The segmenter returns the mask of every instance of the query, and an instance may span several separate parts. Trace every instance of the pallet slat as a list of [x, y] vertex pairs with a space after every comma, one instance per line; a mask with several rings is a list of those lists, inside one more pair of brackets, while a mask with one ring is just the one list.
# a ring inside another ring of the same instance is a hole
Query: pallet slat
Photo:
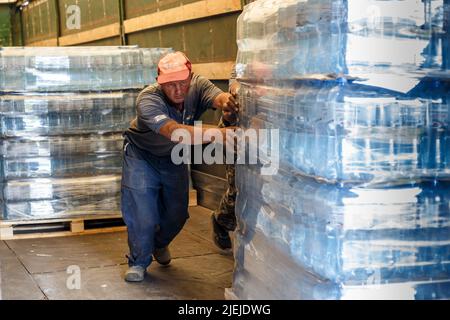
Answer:
[[[126, 230], [126, 227], [123, 222], [117, 219], [122, 217], [119, 215], [113, 215], [109, 217], [102, 216], [96, 217], [95, 216], [82, 218], [46, 220], [16, 221], [0, 221], [0, 240], [10, 240], [21, 239], [42, 238], [79, 235], [88, 234], [121, 231]], [[93, 220], [102, 222], [106, 226], [102, 226], [91, 229], [86, 229], [86, 224]], [[118, 222], [122, 224], [121, 226], [109, 226], [107, 225], [112, 222]], [[62, 230], [52, 231], [51, 229], [64, 229]]]
[[[120, 212], [109, 214], [104, 214], [85, 216], [80, 215], [70, 218], [42, 219], [40, 220], [0, 220], [0, 240], [30, 239], [80, 235], [111, 232], [123, 231], [126, 230], [126, 226], [104, 226], [88, 229], [87, 230], [86, 225], [93, 221], [102, 221], [105, 225], [112, 222], [116, 219], [123, 218]], [[189, 206], [197, 206], [197, 190], [191, 190], [189, 194]], [[52, 228], [67, 229], [62, 231], [50, 231], [42, 232], [43, 229], [50, 229]]]

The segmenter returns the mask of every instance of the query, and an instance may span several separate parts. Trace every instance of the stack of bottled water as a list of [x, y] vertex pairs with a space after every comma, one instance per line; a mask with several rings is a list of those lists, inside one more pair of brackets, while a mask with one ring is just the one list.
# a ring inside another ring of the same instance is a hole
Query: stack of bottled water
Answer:
[[260, 164], [237, 166], [236, 180], [239, 192], [237, 202], [238, 227], [235, 240], [235, 270], [231, 295], [243, 299], [450, 299], [450, 2], [442, 0], [258, 0], [246, 6], [238, 21], [238, 54], [236, 73], [241, 83], [240, 96], [242, 111], [240, 118], [242, 129], [276, 129], [279, 133], [279, 145], [270, 145], [271, 154], [279, 152], [279, 169], [274, 175], [262, 175], [263, 153], [259, 150]]
[[158, 57], [165, 53], [166, 49], [161, 48], [149, 49], [142, 49], [134, 46], [115, 47], [104, 46], [100, 47], [54, 47], [50, 48], [28, 47], [0, 48], [0, 91], [6, 92], [11, 91], [55, 92], [120, 90], [126, 88], [142, 88], [142, 84], [147, 84], [155, 78], [157, 66]]
[[120, 212], [119, 201], [121, 166], [122, 134], [135, 114], [135, 100], [140, 90], [146, 85], [155, 81], [157, 64], [161, 56], [170, 49], [142, 49], [133, 46], [129, 47], [23, 48], [0, 48], [0, 177], [2, 189], [0, 196], [2, 218], [11, 220], [22, 219], [57, 218], [76, 215], [103, 214], [116, 214]]

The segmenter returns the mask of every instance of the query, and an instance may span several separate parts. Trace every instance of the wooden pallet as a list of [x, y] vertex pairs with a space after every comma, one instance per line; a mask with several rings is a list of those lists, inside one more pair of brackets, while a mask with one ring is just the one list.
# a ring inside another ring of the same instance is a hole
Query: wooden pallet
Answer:
[[197, 190], [193, 189], [192, 188], [189, 192], [189, 206], [197, 206]]
[[[83, 212], [71, 212], [71, 218], [48, 219], [36, 220], [0, 220], [0, 240], [28, 239], [35, 238], [43, 238], [67, 236], [101, 233], [121, 231], [127, 230], [120, 212], [113, 214], [102, 214], [87, 216], [83, 216]], [[197, 190], [191, 190], [189, 194], [189, 206], [197, 206]]]
[[127, 230], [120, 213], [112, 215], [97, 215], [74, 218], [58, 219], [30, 220], [0, 221], [0, 240], [28, 239], [35, 238], [42, 238], [66, 236], [81, 235], [99, 233], [122, 231]]

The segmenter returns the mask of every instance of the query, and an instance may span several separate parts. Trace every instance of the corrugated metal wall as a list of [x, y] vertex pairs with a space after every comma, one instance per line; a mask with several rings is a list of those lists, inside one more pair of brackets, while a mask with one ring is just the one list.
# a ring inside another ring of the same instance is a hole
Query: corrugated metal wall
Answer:
[[[227, 90], [228, 80], [237, 51], [236, 40], [236, 21], [243, 5], [250, 1], [242, 0], [34, 0], [20, 10], [11, 13], [12, 44], [20, 45], [42, 46], [97, 45], [129, 45], [136, 44], [142, 47], [169, 47], [186, 52], [194, 64], [194, 71], [207, 77], [224, 90]], [[225, 174], [224, 167], [220, 165], [193, 165], [194, 184], [198, 191], [199, 203], [215, 209], [225, 188]], [[202, 119], [205, 123], [216, 124], [221, 113], [209, 111], [204, 114]]]

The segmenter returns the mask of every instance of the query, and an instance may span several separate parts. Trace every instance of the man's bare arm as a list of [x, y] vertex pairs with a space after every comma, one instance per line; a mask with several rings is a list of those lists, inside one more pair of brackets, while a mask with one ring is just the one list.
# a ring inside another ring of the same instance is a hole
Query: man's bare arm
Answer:
[[[191, 144], [194, 144], [194, 130], [202, 130], [201, 139], [201, 144], [213, 142], [210, 138], [205, 138], [205, 131], [212, 129], [216, 129], [221, 132], [222, 136], [222, 141], [225, 142], [226, 136], [226, 128], [231, 130], [235, 129], [234, 127], [220, 128], [215, 127], [206, 125], [201, 128], [193, 126], [180, 124], [173, 120], [169, 120], [160, 128], [159, 133], [168, 139], [172, 141], [172, 134], [178, 129], [182, 129], [187, 131], [191, 137]], [[178, 141], [173, 141], [176, 142]]]

